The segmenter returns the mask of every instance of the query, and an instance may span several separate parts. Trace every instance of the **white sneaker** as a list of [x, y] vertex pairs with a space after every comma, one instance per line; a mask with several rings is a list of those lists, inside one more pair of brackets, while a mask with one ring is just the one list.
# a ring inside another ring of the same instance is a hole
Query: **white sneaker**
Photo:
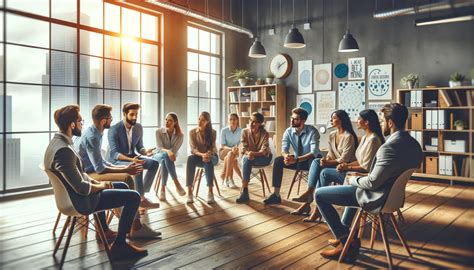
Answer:
[[222, 182], [222, 186], [224, 187], [228, 187], [228, 183], [227, 179], [224, 179]]
[[131, 230], [129, 235], [130, 235], [129, 239], [141, 239], [148, 238], [148, 239], [152, 238], [156, 238], [161, 236], [161, 232], [157, 231], [155, 231], [145, 224], [142, 224], [142, 227], [138, 230]]
[[166, 192], [162, 190], [161, 190], [159, 194], [159, 200], [162, 201], [166, 201]]
[[186, 203], [190, 204], [194, 202], [193, 195], [191, 192], [189, 195], [188, 193], [188, 197]]
[[215, 203], [214, 197], [213, 193], [208, 193], [207, 198], [207, 202], [208, 204], [212, 204]]
[[238, 187], [236, 186], [233, 179], [229, 179], [228, 182], [228, 186], [233, 189]]

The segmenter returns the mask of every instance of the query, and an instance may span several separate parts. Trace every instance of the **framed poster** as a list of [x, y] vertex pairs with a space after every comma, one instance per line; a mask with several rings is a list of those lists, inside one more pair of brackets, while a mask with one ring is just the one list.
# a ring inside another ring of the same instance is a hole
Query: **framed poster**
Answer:
[[384, 64], [382, 65], [368, 65], [368, 80], [367, 84], [368, 88], [368, 100], [392, 100], [393, 78], [393, 64]]
[[344, 110], [348, 113], [350, 117], [353, 122], [357, 121], [358, 116], [360, 111], [364, 110], [366, 106], [365, 93], [365, 81], [344, 81], [338, 83], [339, 89], [339, 109]]
[[316, 124], [319, 125], [325, 125], [330, 121], [331, 115], [336, 109], [336, 92], [334, 91], [326, 91], [322, 92], [316, 92]]
[[347, 77], [348, 73], [348, 68], [347, 64], [343, 63], [341, 63], [335, 66], [334, 73], [337, 78], [341, 79]]
[[324, 63], [326, 64], [322, 64], [314, 65], [314, 89], [315, 91], [328, 90], [332, 90], [332, 63]]
[[349, 80], [365, 80], [365, 57], [362, 57], [358, 58], [349, 58], [348, 61], [349, 70], [348, 77]]
[[379, 118], [380, 121], [382, 116], [383, 118], [383, 114], [381, 113], [381, 109], [387, 104], [391, 102], [389, 101], [385, 102], [368, 102], [367, 109], [371, 109], [375, 111], [377, 114]]
[[307, 60], [303, 61], [299, 61], [298, 64], [298, 93], [301, 94], [306, 94], [311, 93], [313, 92], [312, 81], [312, 69], [313, 67], [312, 60]]
[[314, 94], [305, 94], [303, 95], [297, 95], [296, 99], [297, 105], [297, 107], [305, 109], [308, 113], [308, 117], [305, 123], [305, 124], [312, 125], [314, 124]]

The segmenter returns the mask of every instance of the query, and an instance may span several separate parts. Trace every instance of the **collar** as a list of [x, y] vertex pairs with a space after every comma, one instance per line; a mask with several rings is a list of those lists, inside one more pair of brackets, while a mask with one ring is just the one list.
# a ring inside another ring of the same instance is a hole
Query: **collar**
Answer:
[[229, 126], [228, 125], [228, 130], [232, 133], [234, 133], [240, 130], [241, 129], [238, 125], [237, 128], [234, 130], [236, 131], [232, 131], [231, 127]]
[[[165, 127], [163, 127], [162, 132], [163, 134], [167, 134], [167, 128]], [[173, 135], [177, 134], [176, 133], [176, 128], [175, 130], [174, 128], [172, 136]]]
[[103, 135], [103, 133], [99, 131], [97, 127], [93, 124], [94, 125], [92, 125], [89, 127], [93, 133], [101, 136]]
[[[301, 135], [307, 133], [307, 132], [309, 128], [309, 126], [308, 125], [304, 125], [302, 130], [300, 134]], [[293, 134], [298, 135], [296, 129], [297, 128], [291, 127], [291, 130], [292, 136]]]
[[68, 137], [66, 134], [59, 132], [60, 133], [56, 133], [55, 136], [56, 137], [60, 138], [66, 141], [69, 145], [73, 145], [73, 143], [72, 138]]
[[390, 135], [389, 137], [386, 141], [386, 142], [390, 141], [399, 136], [402, 134], [402, 131], [399, 130], [395, 132]]

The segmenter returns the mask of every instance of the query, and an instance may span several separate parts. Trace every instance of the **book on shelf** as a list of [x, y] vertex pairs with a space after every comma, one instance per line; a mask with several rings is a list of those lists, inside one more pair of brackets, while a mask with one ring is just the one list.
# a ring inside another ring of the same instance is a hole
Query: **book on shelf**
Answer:
[[441, 107], [449, 107], [453, 106], [453, 102], [451, 98], [448, 93], [448, 91], [442, 89], [442, 90], [439, 91], [440, 99], [440, 105], [444, 104], [445, 105]]
[[407, 107], [422, 107], [423, 103], [422, 96], [422, 91], [420, 90], [409, 91], [410, 94], [409, 101], [409, 106]]
[[275, 132], [276, 129], [275, 122], [274, 120], [267, 120], [265, 124], [266, 130], [269, 132]]
[[253, 102], [257, 102], [261, 100], [259, 100], [260, 92], [261, 91], [257, 90], [255, 91], [251, 91], [251, 101]]
[[269, 107], [270, 115], [268, 116], [274, 117], [276, 114], [276, 109], [275, 105], [270, 105]]
[[243, 88], [245, 89], [241, 89], [240, 97], [240, 101], [243, 102], [250, 102], [251, 100], [251, 90], [248, 88]]
[[470, 167], [469, 165], [470, 169], [469, 171], [470, 173], [470, 177], [473, 178], [474, 178], [474, 158], [473, 156], [470, 160]]
[[239, 101], [238, 98], [238, 92], [236, 91], [231, 91], [229, 94], [230, 102], [235, 103]]
[[466, 100], [467, 106], [471, 107], [472, 105], [473, 107], [474, 101], [474, 94], [472, 90], [467, 90], [466, 92], [465, 90], [466, 96]]
[[235, 113], [239, 115], [240, 115], [239, 108], [238, 104], [230, 104], [229, 107], [229, 113]]
[[423, 147], [422, 140], [422, 132], [420, 131], [410, 131], [410, 135], [419, 142], [420, 146]]

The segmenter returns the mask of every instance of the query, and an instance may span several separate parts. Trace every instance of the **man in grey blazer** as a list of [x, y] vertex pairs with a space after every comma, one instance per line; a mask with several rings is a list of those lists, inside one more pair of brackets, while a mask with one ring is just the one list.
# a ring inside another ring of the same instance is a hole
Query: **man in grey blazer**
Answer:
[[159, 207], [159, 203], [152, 203], [143, 195], [150, 190], [159, 166], [159, 163], [155, 160], [150, 158], [153, 154], [154, 148], [146, 149], [143, 145], [143, 127], [137, 121], [140, 105], [135, 103], [125, 103], [122, 108], [123, 116], [123, 120], [110, 127], [108, 134], [109, 149], [107, 157], [108, 161], [115, 165], [124, 165], [128, 166], [131, 163], [141, 164], [147, 171], [143, 180], [143, 172], [134, 175], [136, 190], [140, 193], [141, 197], [140, 207], [145, 208], [154, 208]]
[[[349, 178], [349, 185], [338, 186], [322, 187], [316, 190], [315, 196], [316, 202], [321, 213], [325, 219], [336, 239], [330, 241], [335, 248], [322, 251], [321, 256], [328, 258], [338, 258], [342, 250], [349, 233], [349, 229], [356, 212], [358, 207], [370, 212], [376, 212], [381, 210], [388, 196], [394, 182], [405, 170], [413, 168], [419, 168], [423, 157], [421, 145], [404, 130], [406, 121], [408, 116], [408, 111], [406, 107], [397, 103], [392, 103], [384, 106], [382, 110], [383, 116], [383, 128], [385, 136], [391, 135], [385, 143], [378, 150], [368, 176], [358, 176]], [[353, 259], [357, 256], [361, 242], [357, 239], [351, 244], [347, 257], [349, 259]], [[333, 205], [346, 206], [344, 213], [341, 220], [336, 210]]]

